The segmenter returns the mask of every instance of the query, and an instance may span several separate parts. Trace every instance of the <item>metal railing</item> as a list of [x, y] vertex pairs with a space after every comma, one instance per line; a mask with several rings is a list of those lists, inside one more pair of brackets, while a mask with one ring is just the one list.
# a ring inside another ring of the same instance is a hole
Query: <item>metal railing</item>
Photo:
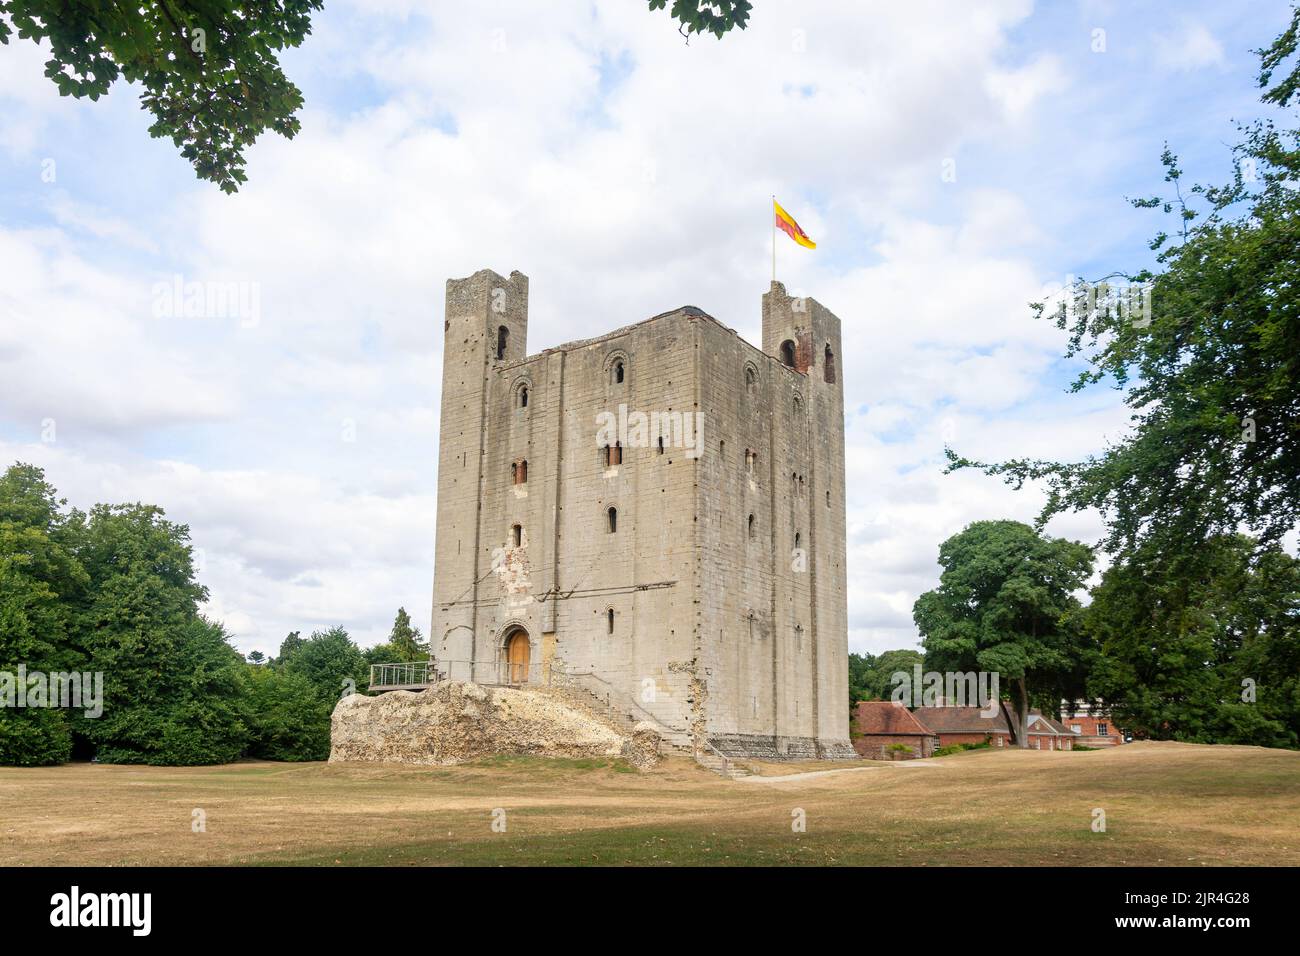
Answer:
[[[555, 666], [554, 682], [558, 685], [579, 688], [605, 707], [607, 716], [618, 714], [626, 715], [632, 722], [648, 722], [661, 732], [666, 732], [688, 738], [692, 735], [687, 728], [672, 726], [641, 706], [634, 697], [621, 690], [606, 679], [590, 671], [569, 671], [559, 666]], [[592, 687], [592, 682], [598, 686]]]
[[630, 695], [619, 689], [606, 679], [590, 671], [570, 671], [559, 661], [523, 665], [501, 660], [434, 660], [412, 663], [394, 663], [371, 665], [371, 691], [405, 688], [425, 688], [443, 680], [467, 681], [485, 685], [506, 686], [528, 686], [563, 689], [578, 689], [606, 711], [606, 715], [622, 714], [634, 721], [646, 721], [662, 730], [686, 737], [692, 736], [687, 728], [672, 726], [643, 707]]
[[434, 660], [408, 663], [392, 663], [371, 665], [370, 678], [370, 690], [380, 690], [431, 686], [439, 681], [448, 679], [490, 685], [527, 685], [550, 686], [552, 679], [553, 664], [532, 663], [527, 665], [498, 660], [463, 661], [453, 660]]
[[370, 672], [370, 686], [372, 690], [389, 688], [419, 686], [427, 686], [430, 682], [429, 675], [430, 661], [391, 663], [371, 665]]
[[701, 754], [706, 754], [721, 762], [723, 775], [731, 776], [736, 765], [732, 759], [723, 754], [704, 737], [700, 736], [695, 741], [695, 758], [697, 762], [706, 763], [700, 759]]

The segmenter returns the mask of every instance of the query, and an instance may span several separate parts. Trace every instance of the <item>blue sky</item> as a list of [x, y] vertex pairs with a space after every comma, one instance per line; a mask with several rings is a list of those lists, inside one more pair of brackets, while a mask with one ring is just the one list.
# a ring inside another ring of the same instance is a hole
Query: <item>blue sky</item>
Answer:
[[[286, 632], [345, 624], [363, 645], [382, 640], [399, 604], [427, 622], [432, 566], [443, 282], [485, 267], [529, 274], [532, 286], [529, 352], [602, 332], [685, 303], [696, 304], [758, 342], [760, 297], [770, 277], [770, 194], [774, 193], [820, 245], [810, 254], [779, 237], [778, 277], [831, 307], [844, 321], [848, 419], [851, 648], [876, 651], [914, 643], [910, 604], [937, 581], [937, 545], [972, 519], [1034, 516], [1042, 498], [976, 475], [941, 476], [944, 441], [975, 457], [1084, 456], [1123, 431], [1126, 414], [1111, 391], [1064, 395], [1071, 374], [1057, 332], [1025, 308], [1049, 284], [1146, 264], [1158, 217], [1125, 201], [1161, 190], [1160, 149], [1169, 142], [1191, 180], [1225, 178], [1237, 122], [1260, 116], [1253, 54], [1287, 23], [1287, 2], [760, 3], [746, 32], [684, 43], [667, 18], [634, 1], [451, 4], [354, 0], [327, 4], [305, 44], [282, 61], [307, 98], [298, 139], [267, 136], [248, 153], [249, 183], [233, 198], [197, 180], [169, 142], [150, 140], [136, 89], [122, 83], [97, 104], [61, 99], [41, 73], [42, 52], [25, 40], [0, 50], [0, 456], [37, 463], [73, 502], [147, 500], [192, 527], [213, 616], [225, 620], [241, 649], [273, 652]], [[257, 317], [157, 315], [158, 286], [173, 278], [255, 289]], [[1095, 542], [1100, 522], [1090, 514], [1059, 517], [1051, 531]]]

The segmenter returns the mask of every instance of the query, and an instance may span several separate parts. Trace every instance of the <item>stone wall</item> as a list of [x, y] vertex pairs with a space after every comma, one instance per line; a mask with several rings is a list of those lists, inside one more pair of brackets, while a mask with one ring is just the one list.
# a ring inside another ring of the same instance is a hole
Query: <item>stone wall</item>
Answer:
[[582, 708], [570, 705], [558, 695], [512, 688], [487, 688], [468, 682], [444, 681], [422, 692], [391, 691], [377, 696], [350, 695], [337, 704], [332, 717], [330, 762], [385, 762], [411, 764], [446, 765], [496, 754], [559, 757], [623, 756], [642, 768], [658, 761], [657, 735], [643, 726], [626, 736]]

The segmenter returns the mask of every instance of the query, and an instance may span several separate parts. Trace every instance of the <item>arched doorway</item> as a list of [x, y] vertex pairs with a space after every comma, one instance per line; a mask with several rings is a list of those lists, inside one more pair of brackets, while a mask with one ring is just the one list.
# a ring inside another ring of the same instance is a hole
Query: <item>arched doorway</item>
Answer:
[[508, 683], [519, 684], [528, 682], [531, 648], [528, 633], [522, 629], [517, 629], [506, 638], [505, 649], [508, 673], [507, 677]]

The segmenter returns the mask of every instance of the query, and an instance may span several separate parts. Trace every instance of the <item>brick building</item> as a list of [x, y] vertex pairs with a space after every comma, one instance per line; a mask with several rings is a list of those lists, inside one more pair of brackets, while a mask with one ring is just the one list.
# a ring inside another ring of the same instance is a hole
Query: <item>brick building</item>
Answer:
[[1121, 745], [1124, 741], [1124, 733], [1114, 725], [1108, 713], [1103, 710], [1070, 714], [1067, 708], [1062, 708], [1062, 723], [1078, 736], [1078, 743], [1090, 747], [1103, 747]]
[[[1012, 730], [1017, 718], [1004, 700], [990, 717], [979, 707], [932, 706], [916, 708], [913, 713], [920, 724], [937, 736], [939, 747], [962, 743], [975, 744], [987, 742], [994, 748], [1016, 746], [1015, 735]], [[1029, 715], [1029, 748], [1043, 750], [1072, 750], [1076, 736], [1070, 729], [1032, 709]]]
[[873, 759], [893, 759], [893, 748], [901, 745], [910, 748], [910, 753], [904, 752], [908, 758], [923, 758], [931, 756], [937, 745], [937, 736], [921, 723], [901, 702], [887, 701], [861, 701], [856, 705], [851, 733], [854, 748], [861, 756]]

